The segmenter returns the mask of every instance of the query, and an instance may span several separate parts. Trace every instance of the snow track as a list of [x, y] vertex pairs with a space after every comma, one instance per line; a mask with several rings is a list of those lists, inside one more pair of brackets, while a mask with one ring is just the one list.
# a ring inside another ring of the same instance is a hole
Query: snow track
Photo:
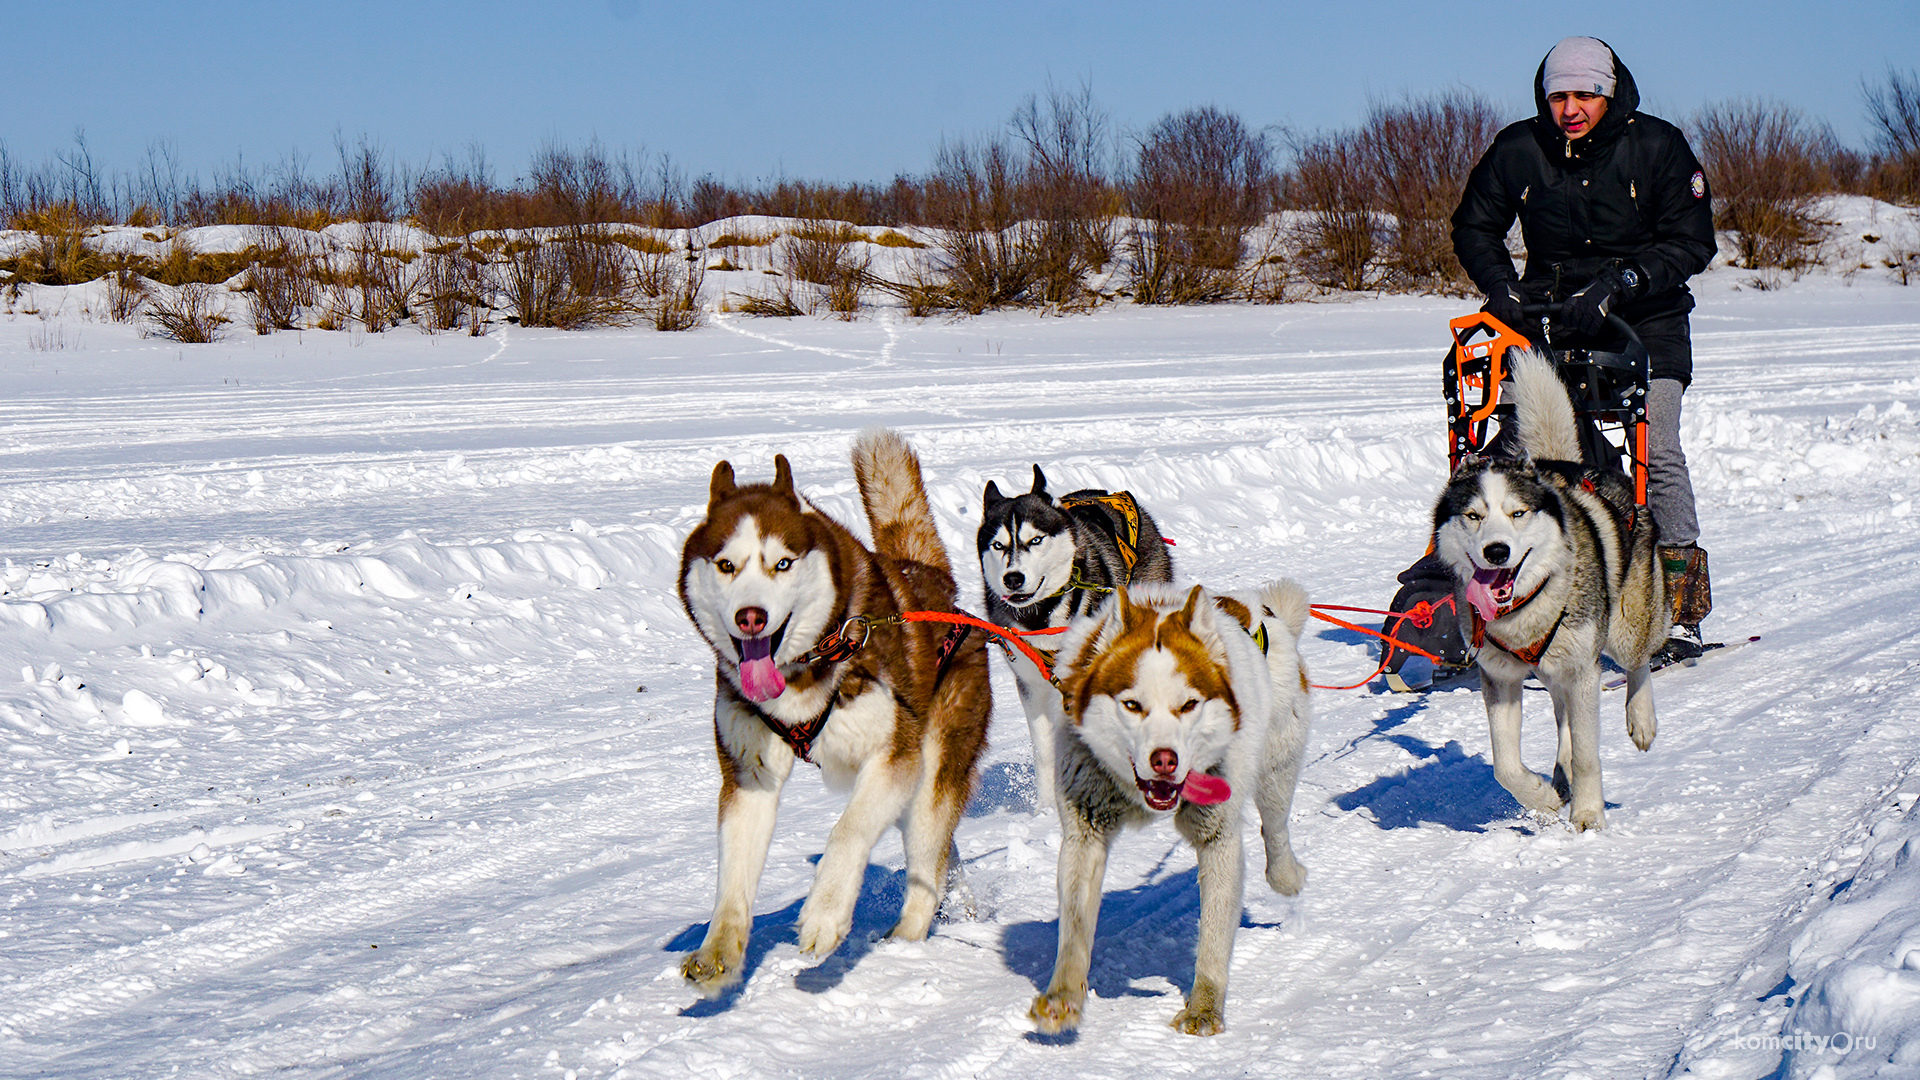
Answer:
[[[1757, 646], [1658, 681], [1660, 738], [1642, 755], [1623, 738], [1620, 695], [1602, 700], [1609, 829], [1585, 836], [1523, 815], [1491, 777], [1482, 704], [1471, 684], [1420, 696], [1322, 691], [1293, 830], [1310, 881], [1298, 899], [1265, 891], [1253, 851], [1222, 1036], [1194, 1041], [1166, 1028], [1191, 978], [1197, 900], [1192, 855], [1166, 826], [1121, 836], [1109, 867], [1084, 1029], [1065, 1040], [1035, 1037], [1024, 1013], [1054, 958], [1056, 818], [1034, 807], [1025, 723], [1004, 665], [982, 784], [957, 837], [977, 918], [942, 922], [926, 943], [881, 941], [903, 893], [897, 835], [875, 849], [847, 946], [819, 965], [800, 960], [791, 927], [840, 802], [802, 769], [785, 793], [741, 987], [715, 1003], [690, 993], [676, 965], [706, 930], [714, 873], [711, 663], [673, 595], [680, 539], [701, 513], [715, 460], [762, 480], [784, 452], [808, 497], [847, 521], [858, 515], [846, 454], [851, 432], [876, 421], [903, 427], [921, 453], [945, 540], [968, 552], [984, 481], [1022, 484], [1037, 461], [1055, 486], [1131, 489], [1173, 537], [1180, 576], [1230, 588], [1293, 575], [1321, 602], [1380, 606], [1422, 543], [1445, 467], [1437, 364], [1452, 301], [1411, 300], [940, 321], [723, 320], [697, 334], [277, 335], [194, 349], [158, 348], [109, 323], [88, 326], [85, 351], [31, 352], [26, 323], [0, 324], [0, 1076], [421, 1076], [1136, 1077], [1144, 1066], [1186, 1075], [1553, 1077], [1871, 1075], [1869, 1057], [1780, 1049], [1793, 1025], [1888, 1017], [1877, 1061], [1920, 1043], [1896, 1033], [1920, 933], [1890, 914], [1914, 886], [1904, 844], [1919, 852], [1920, 540], [1911, 479], [1920, 464], [1920, 307], [1904, 289], [1807, 281], [1779, 293], [1734, 292], [1710, 274], [1695, 325], [1698, 370], [1684, 428], [1714, 562], [1717, 633], [1764, 634]], [[1360, 636], [1315, 624], [1302, 647], [1316, 681], [1352, 681], [1374, 662]], [[1552, 759], [1548, 703], [1529, 693], [1525, 753], [1537, 768]]]

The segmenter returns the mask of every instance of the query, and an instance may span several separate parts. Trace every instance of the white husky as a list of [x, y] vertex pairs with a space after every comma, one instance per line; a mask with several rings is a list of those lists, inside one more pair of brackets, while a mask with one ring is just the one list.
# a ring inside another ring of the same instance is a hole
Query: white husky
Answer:
[[1058, 862], [1059, 944], [1051, 983], [1029, 1010], [1039, 1029], [1050, 1033], [1078, 1027], [1084, 1002], [1107, 853], [1117, 831], [1171, 813], [1176, 827], [1197, 848], [1201, 909], [1194, 978], [1185, 1008], [1171, 1022], [1179, 1031], [1205, 1035], [1222, 1031], [1224, 997], [1233, 938], [1241, 917], [1243, 890], [1242, 814], [1249, 795], [1260, 812], [1268, 884], [1283, 895], [1300, 891], [1307, 873], [1291, 852], [1287, 821], [1310, 721], [1307, 682], [1297, 645], [1309, 608], [1300, 586], [1283, 579], [1254, 594], [1213, 597], [1197, 586], [1184, 593], [1163, 584], [1119, 589], [1114, 601], [1072, 627], [1061, 646], [1059, 676], [1067, 717], [1056, 744], [1064, 836]]

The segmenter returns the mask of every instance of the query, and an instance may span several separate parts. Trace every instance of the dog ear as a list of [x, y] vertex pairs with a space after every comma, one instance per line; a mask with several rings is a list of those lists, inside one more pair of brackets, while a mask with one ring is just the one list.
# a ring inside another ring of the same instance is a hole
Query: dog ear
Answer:
[[1191, 587], [1184, 604], [1177, 616], [1181, 624], [1192, 627], [1196, 610], [1203, 592], [1202, 587], [1197, 584]]
[[735, 476], [730, 462], [723, 460], [715, 464], [710, 483], [710, 506], [719, 502], [736, 488]]
[[1033, 473], [1034, 479], [1031, 494], [1042, 497], [1046, 497], [1046, 480], [1040, 466], [1036, 463], [1033, 467]]
[[774, 494], [798, 503], [798, 498], [794, 485], [791, 467], [787, 458], [782, 453], [775, 456], [775, 478], [772, 489]]
[[996, 505], [1007, 500], [1000, 492], [995, 482], [990, 480], [986, 485], [983, 495], [983, 507], [989, 511]]

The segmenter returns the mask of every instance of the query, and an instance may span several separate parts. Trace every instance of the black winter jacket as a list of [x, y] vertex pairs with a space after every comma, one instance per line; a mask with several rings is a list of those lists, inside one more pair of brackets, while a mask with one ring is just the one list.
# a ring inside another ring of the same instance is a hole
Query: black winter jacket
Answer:
[[[1558, 300], [1582, 286], [1604, 267], [1632, 263], [1646, 280], [1633, 297], [1615, 309], [1631, 324], [1659, 316], [1683, 316], [1694, 304], [1685, 280], [1705, 269], [1716, 251], [1709, 192], [1699, 164], [1678, 127], [1637, 110], [1639, 95], [1631, 73], [1615, 56], [1616, 93], [1600, 123], [1582, 139], [1568, 140], [1556, 125], [1543, 87], [1544, 59], [1534, 81], [1538, 116], [1504, 128], [1470, 174], [1461, 202], [1451, 218], [1454, 253], [1477, 286], [1488, 295], [1517, 276], [1504, 239], [1518, 215], [1528, 255], [1521, 288], [1533, 297]], [[1690, 379], [1691, 371], [1654, 371], [1655, 377]]]

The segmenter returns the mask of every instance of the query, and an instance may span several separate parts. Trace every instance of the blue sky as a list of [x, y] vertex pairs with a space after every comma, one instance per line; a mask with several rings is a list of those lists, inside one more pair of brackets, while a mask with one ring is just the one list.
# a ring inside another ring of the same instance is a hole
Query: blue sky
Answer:
[[1228, 108], [1252, 124], [1328, 129], [1356, 123], [1368, 98], [1466, 85], [1526, 113], [1533, 68], [1559, 37], [1582, 32], [1608, 39], [1637, 75], [1647, 110], [1680, 121], [1705, 103], [1743, 96], [1775, 97], [1830, 123], [1845, 142], [1863, 144], [1862, 78], [1920, 67], [1920, 0], [1826, 4], [1742, 3], [1445, 4], [1364, 2], [1190, 4], [1037, 0], [1023, 3], [655, 3], [650, 0], [551, 0], [547, 2], [142, 2], [1, 2], [11, 95], [0, 137], [16, 164], [40, 164], [83, 129], [97, 166], [135, 170], [156, 138], [170, 140], [183, 167], [205, 178], [238, 162], [268, 166], [297, 151], [318, 174], [333, 170], [335, 133], [370, 140], [413, 166], [481, 145], [502, 181], [511, 181], [545, 140], [669, 154], [683, 172], [749, 183], [771, 178], [879, 181], [925, 169], [940, 138], [997, 130], [1026, 95], [1087, 80], [1120, 131], [1143, 129], [1164, 113], [1202, 103]]

